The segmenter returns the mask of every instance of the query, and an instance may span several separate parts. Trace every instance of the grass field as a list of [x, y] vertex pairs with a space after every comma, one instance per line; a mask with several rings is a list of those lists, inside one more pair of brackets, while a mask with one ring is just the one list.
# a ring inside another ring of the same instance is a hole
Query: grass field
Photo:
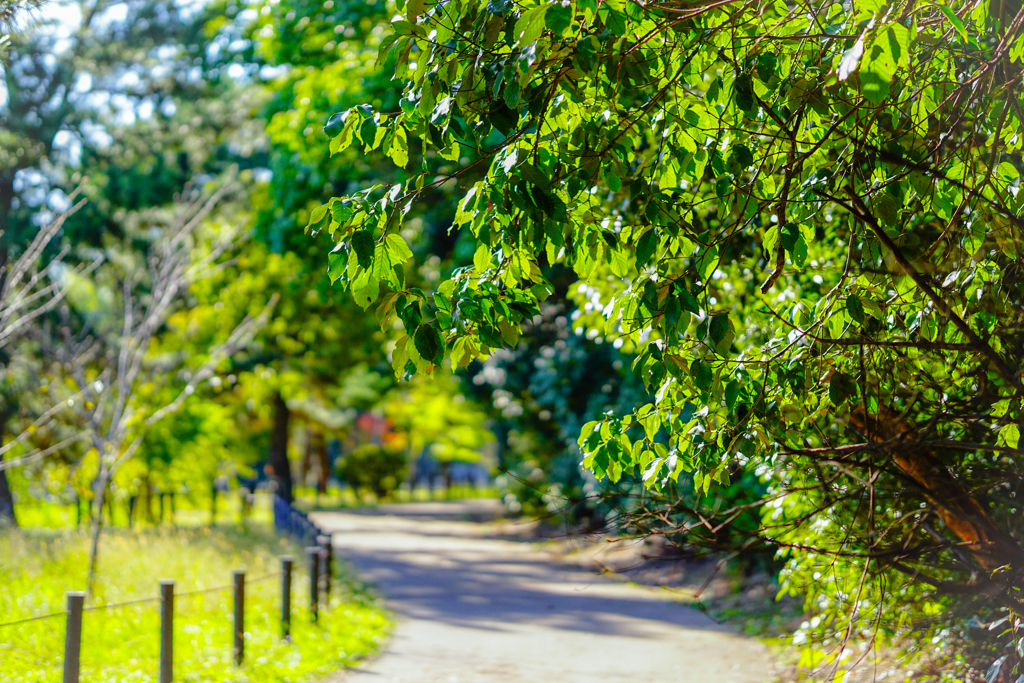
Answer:
[[[22, 498], [16, 504], [16, 512], [19, 525], [25, 528], [60, 529], [75, 527], [78, 521], [78, 511], [75, 503]], [[211, 521], [211, 507], [209, 494], [184, 495], [180, 494], [174, 497], [173, 523], [180, 526], [198, 526], [209, 525]], [[237, 491], [219, 494], [216, 510], [216, 524], [236, 525], [240, 522], [241, 497]], [[247, 522], [268, 523], [272, 521], [272, 508], [269, 494], [261, 492], [256, 495], [254, 504], [246, 519]], [[105, 511], [105, 525], [125, 528], [128, 524], [128, 507], [126, 501], [119, 500], [114, 503], [112, 525], [109, 513]], [[145, 526], [150, 524], [140, 510], [135, 515], [135, 526]], [[155, 498], [151, 506], [154, 522], [159, 518], [159, 503]], [[165, 521], [172, 522], [171, 502], [166, 499]], [[84, 512], [83, 527], [88, 525], [87, 512]], [[88, 510], [83, 503], [83, 511]]]
[[[16, 508], [19, 526], [31, 529], [64, 529], [77, 526], [78, 512], [76, 506], [72, 503], [23, 498], [18, 501]], [[296, 506], [306, 511], [356, 507], [378, 504], [373, 494], [358, 495], [350, 488], [329, 487], [326, 494], [318, 496], [314, 488], [296, 486]], [[165, 522], [184, 527], [208, 526], [211, 522], [210, 494], [195, 492], [188, 495], [180, 494], [175, 497], [172, 517], [169, 498], [166, 502]], [[480, 498], [498, 498], [499, 491], [492, 487], [479, 488], [458, 483], [447, 491], [437, 487], [432, 491], [423, 487], [412, 490], [405, 488], [397, 490], [387, 502], [418, 502]], [[216, 509], [216, 525], [235, 525], [241, 522], [241, 498], [238, 490], [219, 494]], [[245, 518], [246, 523], [269, 523], [273, 520], [270, 494], [257, 491], [253, 505]], [[128, 526], [128, 509], [126, 501], [120, 500], [113, 505], [112, 525], [108, 513], [104, 522], [109, 526], [122, 527]], [[137, 511], [135, 515], [135, 526], [147, 526], [143, 515]], [[159, 516], [159, 503], [155, 498], [151, 509], [155, 521]], [[88, 526], [87, 516], [82, 522], [83, 527]]]
[[405, 487], [395, 490], [390, 498], [380, 502], [372, 493], [365, 492], [360, 496], [350, 488], [328, 488], [327, 494], [317, 495], [315, 489], [307, 487], [295, 487], [296, 507], [307, 511], [370, 506], [383, 502], [388, 503], [400, 503], [457, 500], [476, 498], [499, 498], [499, 491], [493, 487], [478, 487], [462, 484], [454, 484], [448, 491], [438, 487], [432, 490], [422, 487], [411, 490]]
[[[175, 681], [202, 683], [224, 682], [301, 683], [349, 664], [381, 645], [390, 624], [379, 605], [343, 572], [336, 583], [330, 609], [321, 612], [319, 624], [311, 624], [307, 607], [308, 583], [300, 547], [279, 537], [269, 526], [254, 524], [247, 528], [150, 528], [142, 532], [109, 531], [101, 546], [97, 587], [85, 606], [101, 608], [83, 615], [82, 680], [97, 683], [157, 681], [159, 604], [154, 602], [103, 610], [104, 605], [156, 597], [159, 578], [175, 578]], [[0, 623], [63, 611], [66, 591], [85, 588], [88, 540], [84, 532], [33, 530], [0, 532]], [[65, 623], [63, 615], [49, 619], [0, 627], [0, 679], [6, 683], [32, 683], [61, 680]], [[240, 668], [232, 663], [231, 592], [217, 587], [230, 585], [232, 569], [246, 568], [246, 660]], [[282, 553], [297, 557], [293, 591], [292, 643], [280, 638], [280, 560]], [[182, 595], [194, 591], [207, 591], [189, 596]]]

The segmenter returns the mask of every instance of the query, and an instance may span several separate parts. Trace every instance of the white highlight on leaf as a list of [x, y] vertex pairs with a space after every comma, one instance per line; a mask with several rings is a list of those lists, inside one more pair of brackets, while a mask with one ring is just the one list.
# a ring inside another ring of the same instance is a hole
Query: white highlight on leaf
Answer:
[[840, 61], [838, 68], [838, 80], [843, 81], [856, 71], [860, 60], [864, 52], [864, 42], [861, 36], [852, 47], [845, 51]]

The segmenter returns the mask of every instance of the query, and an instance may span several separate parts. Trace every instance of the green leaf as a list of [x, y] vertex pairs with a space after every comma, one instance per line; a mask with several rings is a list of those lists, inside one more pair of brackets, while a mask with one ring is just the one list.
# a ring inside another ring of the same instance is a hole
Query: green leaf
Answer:
[[734, 103], [740, 109], [747, 112], [754, 110], [755, 104], [753, 85], [751, 77], [745, 73], [736, 78], [733, 85]]
[[345, 116], [352, 112], [346, 112], [342, 115], [344, 122], [344, 126], [340, 128], [338, 134], [331, 140], [329, 148], [331, 156], [345, 150], [350, 146], [355, 136], [357, 125], [360, 120], [359, 116], [351, 115]]
[[750, 166], [754, 163], [754, 158], [753, 154], [748, 146], [744, 144], [735, 144], [731, 150], [731, 156], [733, 161], [740, 169], [744, 169]]
[[322, 221], [327, 214], [330, 207], [329, 204], [324, 204], [315, 208], [311, 213], [307, 226], [312, 226], [317, 224]]
[[657, 237], [655, 229], [651, 228], [642, 235], [636, 244], [636, 259], [638, 267], [649, 263], [654, 253], [657, 246]]
[[1004, 426], [999, 433], [999, 439], [1007, 446], [1014, 449], [1018, 448], [1020, 435], [1018, 425], [1010, 423]]
[[851, 294], [847, 297], [846, 304], [846, 309], [850, 314], [851, 318], [859, 323], [863, 323], [865, 318], [865, 312], [861, 301], [855, 294]]
[[359, 267], [367, 268], [372, 265], [375, 242], [371, 230], [360, 230], [353, 234], [351, 240], [351, 245], [357, 256]]
[[414, 21], [423, 13], [425, 5], [425, 0], [407, 0], [405, 11], [406, 20]]
[[729, 316], [725, 313], [719, 313], [714, 316], [710, 322], [709, 335], [713, 346], [718, 346], [725, 337], [729, 330], [730, 326]]
[[400, 263], [412, 258], [413, 254], [405, 239], [399, 235], [395, 234], [389, 234], [385, 239], [385, 247], [392, 261]]
[[563, 36], [572, 24], [573, 14], [573, 9], [570, 3], [563, 4], [559, 3], [549, 7], [545, 16], [545, 21], [548, 29], [556, 36]]
[[715, 188], [716, 196], [720, 198], [728, 195], [732, 187], [733, 179], [733, 174], [727, 173], [720, 176], [716, 179]]
[[964, 41], [968, 41], [968, 36], [964, 22], [947, 6], [944, 4], [939, 4], [938, 7], [943, 14], [950, 22]]
[[620, 37], [625, 35], [627, 30], [627, 16], [623, 12], [613, 9], [608, 11], [605, 21], [605, 28], [613, 34]]
[[829, 386], [829, 398], [834, 405], [839, 406], [856, 392], [856, 383], [847, 375], [839, 371], [834, 371], [830, 379]]
[[333, 138], [340, 134], [343, 129], [346, 119], [350, 112], [349, 110], [344, 112], [336, 113], [329, 118], [323, 129], [324, 133], [328, 135], [328, 137]]
[[516, 23], [514, 32], [520, 46], [526, 46], [536, 42], [543, 32], [545, 28], [545, 16], [549, 6], [541, 6], [525, 11]]
[[775, 54], [771, 53], [761, 53], [758, 57], [755, 69], [759, 79], [767, 84], [775, 74], [778, 60]]
[[686, 310], [695, 315], [699, 315], [700, 311], [700, 307], [699, 303], [692, 293], [681, 283], [677, 282], [675, 285], [680, 302], [681, 307]]
[[348, 257], [347, 253], [336, 249], [328, 254], [328, 273], [331, 283], [334, 283], [344, 275], [347, 267]]
[[387, 154], [399, 168], [405, 168], [409, 163], [408, 141], [407, 134], [404, 128], [400, 125], [395, 128]]
[[434, 326], [429, 324], [421, 324], [416, 330], [413, 338], [416, 351], [425, 359], [436, 365], [440, 364], [443, 357], [444, 345], [442, 337]]
[[739, 382], [735, 380], [731, 380], [727, 385], [724, 392], [726, 404], [731, 410], [734, 407], [741, 390], [741, 386]]
[[693, 360], [690, 366], [690, 373], [695, 385], [702, 391], [707, 391], [710, 387], [712, 379], [712, 372], [711, 367], [703, 360], [698, 358]]
[[896, 227], [899, 217], [899, 206], [895, 198], [887, 192], [882, 191], [877, 193], [871, 202], [871, 209], [878, 220], [883, 226], [892, 228]]

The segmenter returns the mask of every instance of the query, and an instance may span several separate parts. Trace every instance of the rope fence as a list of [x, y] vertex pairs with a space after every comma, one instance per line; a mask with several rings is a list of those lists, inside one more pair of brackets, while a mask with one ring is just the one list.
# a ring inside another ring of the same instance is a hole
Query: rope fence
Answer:
[[1, 623], [0, 624], [0, 628], [17, 625], [58, 617], [67, 615], [65, 611], [42, 615]]
[[[286, 555], [280, 557], [281, 570], [247, 578], [245, 570], [233, 570], [232, 583], [177, 593], [174, 579], [160, 579], [158, 596], [106, 604], [85, 606], [86, 593], [77, 591], [66, 591], [66, 610], [0, 623], [0, 629], [38, 621], [62, 617], [66, 619], [62, 683], [80, 683], [82, 628], [85, 614], [147, 604], [160, 604], [160, 626], [159, 683], [173, 683], [174, 601], [200, 595], [231, 591], [233, 596], [233, 635], [232, 650], [234, 663], [240, 667], [244, 661], [245, 641], [245, 586], [277, 578], [281, 578], [280, 615], [281, 638], [291, 641], [293, 568], [294, 557]], [[309, 604], [310, 621], [318, 622], [321, 606], [330, 606], [331, 578], [334, 572], [332, 538], [280, 496], [274, 496], [275, 523], [279, 512], [289, 522], [274, 525], [280, 530], [313, 543], [305, 548], [310, 583]]]

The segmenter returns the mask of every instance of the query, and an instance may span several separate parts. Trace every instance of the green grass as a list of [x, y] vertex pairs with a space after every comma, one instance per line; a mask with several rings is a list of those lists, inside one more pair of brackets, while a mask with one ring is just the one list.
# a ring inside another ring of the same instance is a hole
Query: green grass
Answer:
[[447, 492], [441, 488], [430, 489], [422, 487], [411, 490], [405, 487], [396, 490], [389, 499], [379, 501], [372, 493], [364, 492], [360, 495], [348, 487], [339, 489], [330, 486], [326, 494], [317, 496], [315, 489], [308, 487], [295, 487], [296, 506], [307, 511], [339, 508], [371, 506], [380, 503], [398, 503], [458, 500], [481, 498], [499, 498], [499, 491], [493, 487], [478, 488], [471, 485], [455, 484]]
[[[77, 526], [77, 510], [74, 504], [22, 499], [15, 506], [19, 525], [25, 528], [42, 529], [64, 529]], [[202, 526], [211, 524], [210, 495], [193, 494], [186, 495], [175, 495], [173, 523], [179, 526]], [[240, 522], [241, 499], [237, 491], [231, 491], [218, 496], [216, 523], [232, 525]], [[257, 494], [251, 513], [246, 519], [246, 523], [270, 523], [272, 519], [272, 505], [270, 495], [262, 492]], [[113, 507], [113, 527], [126, 527], [128, 522], [128, 508], [126, 500], [117, 500]], [[136, 514], [135, 526], [150, 526], [139, 510]], [[152, 512], [155, 523], [159, 510], [158, 501], [153, 499]], [[169, 502], [165, 511], [167, 523], [172, 519]], [[87, 515], [83, 520], [83, 527], [88, 525]], [[105, 519], [105, 524], [110, 525], [110, 519]], [[105, 518], [109, 515], [105, 506]]]
[[[96, 594], [85, 601], [87, 607], [155, 597], [161, 577], [176, 579], [174, 649], [175, 681], [202, 683], [226, 682], [295, 683], [315, 679], [357, 660], [380, 645], [390, 625], [380, 606], [346, 574], [335, 580], [330, 608], [321, 612], [320, 623], [311, 625], [308, 614], [308, 585], [301, 549], [261, 525], [245, 529], [149, 529], [143, 532], [111, 531], [102, 541]], [[88, 541], [85, 532], [0, 531], [0, 623], [64, 610], [65, 591], [85, 588]], [[83, 619], [82, 680], [92, 683], [156, 681], [158, 670], [158, 602], [86, 612]], [[6, 683], [37, 683], [61, 679], [65, 620], [61, 617], [0, 628], [0, 679]], [[222, 589], [188, 597], [181, 594], [230, 584], [232, 569], [246, 568], [246, 660], [240, 668], [232, 663], [231, 591]], [[297, 557], [293, 589], [292, 643], [280, 638], [280, 561], [282, 553]]]
[[[317, 496], [315, 489], [308, 487], [295, 487], [296, 505], [306, 511], [369, 506], [382, 502], [421, 502], [500, 497], [498, 490], [492, 487], [478, 488], [457, 483], [448, 492], [438, 487], [432, 491], [423, 487], [412, 490], [402, 488], [394, 492], [389, 500], [379, 501], [370, 492], [359, 495], [350, 488], [330, 487], [325, 495]], [[66, 504], [23, 498], [15, 505], [19, 525], [28, 529], [68, 529], [77, 524], [77, 510], [74, 504]], [[200, 492], [175, 495], [173, 525], [184, 527], [209, 526], [211, 521], [209, 493]], [[237, 490], [218, 495], [216, 525], [235, 525], [240, 523], [241, 499]], [[246, 524], [271, 523], [273, 518], [271, 496], [264, 492], [258, 492]], [[106, 526], [126, 527], [128, 523], [128, 508], [126, 500], [116, 500], [113, 507], [113, 520], [105, 519]], [[144, 520], [140, 510], [135, 515], [135, 527], [153, 526]], [[158, 501], [153, 499], [152, 513], [155, 522], [159, 512]], [[165, 524], [172, 523], [169, 502], [165, 514]], [[82, 527], [88, 527], [89, 521], [85, 516]], [[105, 508], [105, 518], [109, 516]]]

